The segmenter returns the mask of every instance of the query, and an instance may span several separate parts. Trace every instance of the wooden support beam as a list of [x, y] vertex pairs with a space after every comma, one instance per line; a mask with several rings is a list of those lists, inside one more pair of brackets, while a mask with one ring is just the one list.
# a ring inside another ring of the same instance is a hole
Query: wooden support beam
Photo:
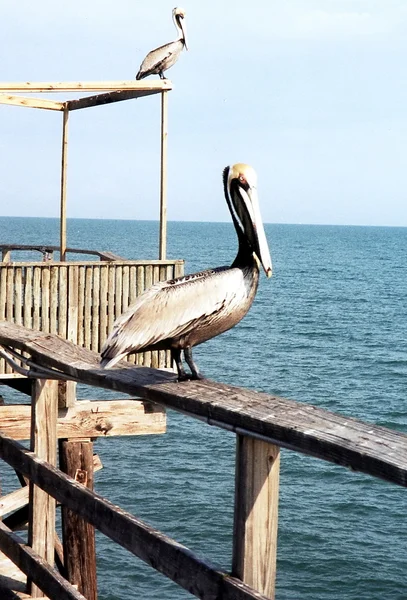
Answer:
[[167, 93], [163, 91], [161, 95], [161, 163], [160, 186], [160, 228], [159, 251], [159, 258], [163, 260], [166, 256], [167, 226], [167, 156], [168, 120], [168, 97]]
[[[67, 573], [67, 577], [70, 582], [78, 586], [78, 590], [89, 600], [97, 600], [96, 550], [95, 543], [95, 532], [94, 527], [68, 508], [62, 506], [62, 521], [64, 556], [64, 565]], [[90, 440], [79, 442], [67, 440], [61, 440], [59, 444], [60, 466], [61, 470], [89, 489], [93, 491], [93, 444]]]
[[149, 89], [151, 90], [136, 90], [116, 91], [98, 94], [79, 99], [71, 100], [66, 103], [69, 111], [98, 106], [131, 99], [135, 99], [157, 93], [156, 90]]
[[64, 103], [44, 99], [40, 99], [4, 94], [0, 94], [0, 104], [6, 104], [10, 105], [23, 106], [31, 108], [45, 109], [49, 110], [64, 111]]
[[[100, 401], [78, 401], [71, 407], [58, 409], [57, 432], [57, 438], [81, 438], [112, 437], [120, 435], [145, 435], [166, 433], [166, 414], [163, 408], [155, 404], [138, 400], [102, 400]], [[5, 434], [17, 440], [30, 439], [30, 422], [31, 410], [29, 405], [6, 405], [0, 407], [0, 427]]]
[[25, 544], [24, 540], [8, 529], [4, 524], [0, 522], [0, 550], [8, 557], [28, 576], [29, 576], [42, 591], [39, 596], [34, 596], [38, 599], [43, 598], [44, 594], [59, 600], [88, 600], [81, 594], [41, 557], [33, 550]]
[[[32, 404], [31, 450], [36, 453], [39, 459], [47, 461], [50, 465], [56, 465], [57, 454], [56, 449], [56, 428], [58, 393], [58, 382], [54, 380], [37, 380], [33, 383]], [[30, 512], [28, 538], [28, 543], [36, 553], [52, 566], [54, 561], [55, 515], [56, 500], [34, 484], [30, 483]], [[31, 584], [31, 594], [34, 599], [43, 595], [37, 585]]]
[[61, 193], [60, 216], [60, 260], [65, 262], [66, 258], [67, 235], [66, 232], [66, 201], [67, 193], [66, 189], [67, 185], [67, 169], [68, 147], [68, 127], [69, 111], [67, 107], [65, 106], [63, 114], [62, 143], [61, 174]]
[[237, 435], [235, 503], [232, 574], [271, 599], [275, 597], [278, 516], [278, 503], [280, 452], [278, 446], [244, 436]]
[[13, 467], [21, 472], [63, 504], [85, 519], [103, 533], [188, 591], [203, 599], [223, 598], [221, 600], [267, 600], [266, 597], [207, 561], [197, 557], [186, 547], [146, 524], [142, 521], [86, 488], [54, 467], [41, 460], [18, 443], [0, 434], [0, 457]]
[[110, 81], [94, 82], [96, 81], [68, 82], [4, 82], [0, 83], [0, 91], [9, 92], [37, 92], [90, 91], [106, 91], [129, 90], [137, 90], [142, 91], [153, 90], [159, 92], [172, 89], [172, 82], [166, 79], [162, 80], [147, 80], [139, 81], [132, 79], [133, 80]]

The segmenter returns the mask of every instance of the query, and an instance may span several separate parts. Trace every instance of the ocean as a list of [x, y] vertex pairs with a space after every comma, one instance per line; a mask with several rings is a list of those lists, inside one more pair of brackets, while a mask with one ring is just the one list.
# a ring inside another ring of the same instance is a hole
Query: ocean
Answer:
[[[283, 225], [266, 224], [265, 228], [275, 269], [271, 281], [261, 276], [259, 291], [250, 312], [236, 328], [196, 348], [193, 354], [203, 373], [211, 379], [280, 395], [407, 433], [405, 394], [407, 375], [407, 260], [407, 228]], [[399, 600], [407, 598], [406, 565], [407, 532], [404, 527], [405, 489], [284, 449], [281, 462], [277, 584], [276, 600]], [[170, 411], [166, 435], [98, 440], [95, 446], [105, 468], [96, 474], [96, 491], [227, 570], [231, 568], [235, 435]], [[134, 597], [150, 600], [186, 599], [192, 596], [101, 535], [97, 534], [99, 600], [127, 600]], [[148, 222], [69, 219], [68, 224], [68, 246], [109, 250], [127, 258], [158, 258], [158, 222]], [[236, 239], [232, 223], [169, 222], [168, 227], [168, 257], [186, 259], [185, 272], [231, 263], [236, 251]], [[0, 242], [58, 244], [58, 221], [54, 219], [0, 218]], [[80, 387], [80, 398], [113, 397], [112, 393]], [[0, 391], [7, 399], [14, 395], [4, 386]], [[10, 475], [1, 464], [6, 488]]]

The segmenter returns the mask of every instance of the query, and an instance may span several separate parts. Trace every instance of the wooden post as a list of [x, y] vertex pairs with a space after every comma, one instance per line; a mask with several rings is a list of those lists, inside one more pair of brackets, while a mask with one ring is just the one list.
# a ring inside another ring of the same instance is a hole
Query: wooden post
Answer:
[[66, 247], [67, 243], [66, 224], [66, 196], [67, 174], [67, 163], [68, 141], [68, 126], [69, 110], [67, 106], [65, 106], [63, 114], [62, 150], [61, 175], [61, 195], [60, 218], [60, 261], [66, 261]]
[[[58, 390], [58, 382], [54, 380], [35, 380], [32, 385], [32, 410], [31, 433], [31, 449], [40, 458], [55, 466], [56, 462], [56, 433]], [[29, 496], [30, 500], [30, 509], [28, 539], [28, 543], [37, 554], [43, 558], [53, 567], [54, 561], [55, 515], [55, 500], [37, 486], [30, 484]], [[31, 587], [31, 594], [33, 598], [43, 597], [41, 590], [35, 585], [28, 582]]]
[[167, 218], [167, 148], [168, 126], [168, 100], [166, 91], [162, 91], [161, 96], [161, 167], [160, 190], [160, 228], [159, 251], [159, 257], [162, 261], [166, 259]]
[[[97, 600], [97, 585], [95, 539], [94, 527], [81, 518], [74, 512], [62, 506], [62, 520], [64, 555], [64, 564], [69, 582], [78, 586], [78, 591], [84, 595], [87, 600]], [[89, 440], [80, 441], [60, 440], [60, 469], [90, 489], [93, 489], [93, 443]]]
[[278, 499], [280, 452], [279, 447], [269, 443], [245, 436], [237, 435], [235, 507], [234, 524], [234, 540], [232, 570], [232, 574], [261, 593], [273, 600], [275, 592], [278, 515]]

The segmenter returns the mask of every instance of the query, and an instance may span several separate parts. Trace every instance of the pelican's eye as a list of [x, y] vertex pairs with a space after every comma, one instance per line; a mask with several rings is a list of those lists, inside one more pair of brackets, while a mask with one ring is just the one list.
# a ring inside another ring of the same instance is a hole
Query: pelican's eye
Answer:
[[238, 180], [240, 185], [241, 185], [246, 192], [249, 188], [250, 187], [247, 181], [247, 180], [243, 174], [239, 174]]

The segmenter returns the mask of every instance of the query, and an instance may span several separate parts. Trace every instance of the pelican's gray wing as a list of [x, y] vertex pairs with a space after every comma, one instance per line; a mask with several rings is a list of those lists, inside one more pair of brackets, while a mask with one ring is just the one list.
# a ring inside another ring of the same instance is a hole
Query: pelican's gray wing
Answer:
[[144, 59], [136, 76], [136, 79], [140, 79], [148, 76], [152, 74], [158, 74], [162, 71], [169, 69], [176, 61], [183, 47], [183, 40], [177, 40], [172, 42], [171, 42], [157, 48], [148, 53]]
[[140, 296], [133, 305], [117, 319], [111, 332], [102, 349], [102, 366], [111, 367], [128, 353], [140, 351], [161, 341], [178, 337], [189, 330], [192, 321], [197, 328], [202, 320], [212, 319], [215, 321], [224, 310], [232, 310], [241, 300], [241, 295], [246, 293], [242, 271], [238, 269], [220, 268], [173, 280], [156, 284]]

